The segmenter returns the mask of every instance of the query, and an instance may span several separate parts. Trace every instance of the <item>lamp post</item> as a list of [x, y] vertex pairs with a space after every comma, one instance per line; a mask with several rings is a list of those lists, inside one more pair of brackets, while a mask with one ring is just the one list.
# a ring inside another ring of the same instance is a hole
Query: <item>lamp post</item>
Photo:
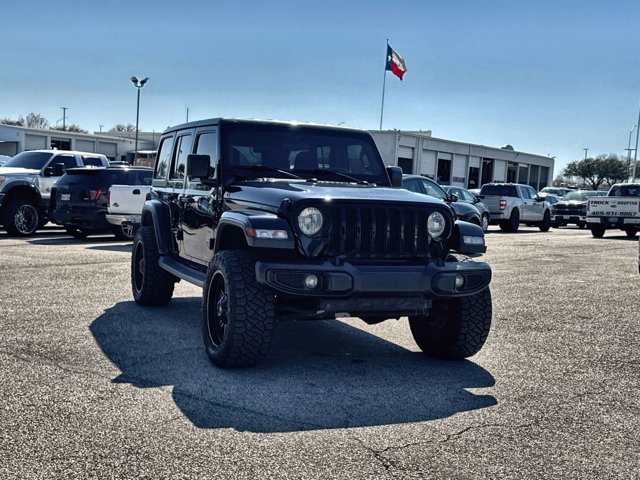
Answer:
[[137, 89], [137, 100], [136, 123], [136, 129], [135, 140], [134, 155], [133, 164], [137, 158], [138, 146], [139, 119], [140, 92], [141, 88], [146, 84], [149, 79], [148, 77], [143, 78], [142, 80], [138, 80], [137, 76], [132, 76], [131, 79], [132, 82]]
[[63, 111], [63, 116], [62, 120], [63, 124], [62, 129], [64, 132], [66, 129], [66, 110], [70, 109], [67, 107], [60, 107]]
[[635, 144], [634, 161], [632, 177], [632, 182], [635, 182], [636, 176], [637, 159], [638, 147], [638, 142], [640, 130], [640, 118], [640, 108], [639, 110], [638, 119], [636, 131], [636, 140]]
[[584, 160], [585, 159], [586, 161], [587, 157], [587, 153], [589, 149], [590, 148], [584, 148], [583, 149], [585, 152]]
[[630, 167], [631, 157], [631, 151], [632, 149], [630, 148], [631, 142], [631, 137], [633, 132], [637, 127], [637, 125], [634, 125], [630, 131], [629, 133], [628, 146], [627, 150], [628, 154], [627, 169], [627, 179], [628, 181]]

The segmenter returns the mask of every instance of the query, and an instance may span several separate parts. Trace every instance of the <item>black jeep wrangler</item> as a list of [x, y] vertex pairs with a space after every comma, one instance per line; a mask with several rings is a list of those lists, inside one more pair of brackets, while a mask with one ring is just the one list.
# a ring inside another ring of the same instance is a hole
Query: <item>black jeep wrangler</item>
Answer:
[[131, 270], [133, 296], [139, 305], [164, 305], [171, 300], [175, 283], [181, 279], [203, 287], [202, 332], [207, 354], [214, 364], [225, 367], [252, 365], [267, 356], [277, 319], [325, 319], [355, 315], [370, 324], [407, 315], [416, 344], [428, 355], [443, 358], [464, 358], [479, 352], [487, 337], [491, 324], [490, 267], [484, 262], [458, 261], [451, 251], [465, 255], [464, 260], [486, 251], [481, 227], [456, 220], [450, 207], [438, 199], [400, 189], [402, 174], [400, 167], [385, 167], [371, 136], [365, 131], [316, 125], [240, 120], [214, 119], [183, 124], [165, 131], [161, 139], [150, 196], [144, 206], [140, 228], [134, 239]]

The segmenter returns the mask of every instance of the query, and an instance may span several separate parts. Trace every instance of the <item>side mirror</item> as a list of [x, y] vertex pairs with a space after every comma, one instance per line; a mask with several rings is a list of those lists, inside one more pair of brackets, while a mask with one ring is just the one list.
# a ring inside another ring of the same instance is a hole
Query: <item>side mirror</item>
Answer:
[[400, 188], [402, 185], [402, 168], [397, 166], [387, 166], [386, 169], [391, 182], [391, 186], [394, 188]]
[[459, 199], [458, 195], [454, 193], [450, 193], [452, 194], [449, 194], [449, 201], [452, 202], [457, 202]]
[[536, 195], [534, 198], [535, 201], [539, 202], [543, 202], [545, 200], [542, 198], [537, 194]]
[[204, 179], [208, 178], [209, 174], [210, 156], [208, 155], [189, 154], [187, 157], [187, 178], [193, 178]]
[[51, 164], [45, 168], [44, 173], [45, 176], [57, 176], [55, 177], [62, 176], [64, 173], [64, 164], [62, 163], [53, 163], [55, 164]]

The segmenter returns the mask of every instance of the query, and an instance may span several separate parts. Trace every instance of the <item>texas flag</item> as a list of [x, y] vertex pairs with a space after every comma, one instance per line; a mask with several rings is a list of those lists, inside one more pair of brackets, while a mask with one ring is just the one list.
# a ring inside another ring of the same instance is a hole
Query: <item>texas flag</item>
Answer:
[[387, 53], [386, 70], [390, 71], [394, 74], [402, 81], [403, 76], [407, 70], [406, 65], [404, 59], [387, 44]]

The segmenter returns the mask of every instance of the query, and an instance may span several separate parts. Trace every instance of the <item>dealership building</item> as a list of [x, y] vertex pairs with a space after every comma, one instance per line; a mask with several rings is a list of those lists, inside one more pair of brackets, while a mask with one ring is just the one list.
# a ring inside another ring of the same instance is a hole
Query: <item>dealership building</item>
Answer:
[[402, 167], [404, 173], [420, 174], [435, 179], [440, 183], [468, 188], [478, 188], [482, 185], [491, 182], [509, 182], [527, 184], [537, 190], [552, 184], [554, 164], [554, 157], [519, 152], [509, 145], [499, 148], [460, 142], [432, 137], [430, 131], [370, 131], [386, 165], [397, 165]]
[[[430, 131], [384, 131], [372, 130], [371, 133], [386, 165], [398, 165], [407, 173], [420, 174], [436, 179], [439, 183], [474, 188], [490, 182], [511, 182], [528, 184], [538, 190], [552, 183], [554, 164], [552, 157], [520, 152], [507, 145], [501, 148], [492, 147], [436, 138], [432, 136]], [[89, 134], [55, 130], [20, 127], [0, 124], [0, 155], [11, 155], [27, 150], [44, 149], [77, 150], [103, 154], [111, 160], [132, 162], [135, 148], [135, 132], [96, 132]], [[155, 132], [139, 132], [138, 147], [138, 163], [153, 166], [160, 135]]]

